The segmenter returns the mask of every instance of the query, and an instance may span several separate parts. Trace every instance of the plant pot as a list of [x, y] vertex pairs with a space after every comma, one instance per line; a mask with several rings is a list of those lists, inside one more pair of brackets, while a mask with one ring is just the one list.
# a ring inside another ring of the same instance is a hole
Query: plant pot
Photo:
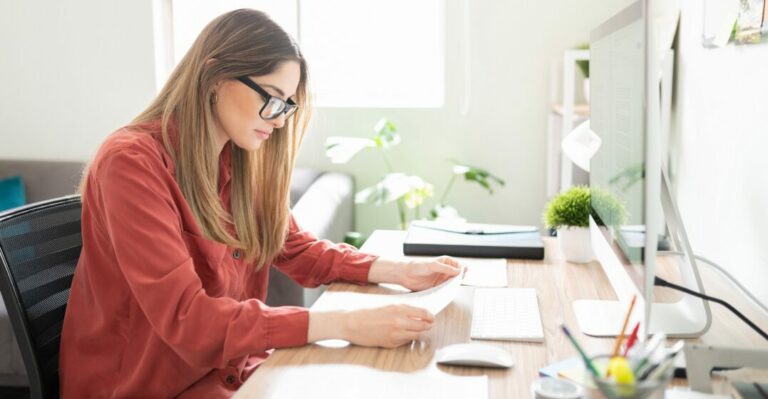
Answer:
[[587, 104], [590, 102], [590, 79], [586, 77], [583, 81], [583, 93], [585, 100]]
[[594, 254], [592, 250], [589, 227], [562, 227], [557, 230], [558, 240], [560, 243], [562, 253], [566, 261], [574, 263], [586, 263], [591, 262], [594, 258]]

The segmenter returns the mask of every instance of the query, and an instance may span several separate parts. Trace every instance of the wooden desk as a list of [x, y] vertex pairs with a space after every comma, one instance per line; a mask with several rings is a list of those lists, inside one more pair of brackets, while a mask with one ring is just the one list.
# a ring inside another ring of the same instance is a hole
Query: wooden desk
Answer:
[[[534, 287], [537, 292], [545, 335], [545, 343], [529, 343], [494, 341], [485, 341], [504, 347], [514, 356], [515, 364], [511, 369], [498, 370], [437, 365], [434, 360], [435, 351], [448, 344], [469, 342], [473, 288], [462, 286], [459, 296], [439, 314], [432, 330], [412, 345], [393, 349], [385, 349], [351, 346], [344, 348], [328, 348], [314, 345], [278, 350], [251, 376], [236, 394], [235, 398], [267, 398], [279, 388], [274, 383], [286, 367], [300, 367], [311, 364], [341, 364], [364, 365], [378, 370], [407, 372], [421, 374], [445, 373], [462, 376], [488, 375], [490, 398], [530, 398], [529, 388], [541, 367], [577, 354], [558, 327], [565, 322], [590, 354], [607, 353], [612, 349], [613, 339], [590, 338], [580, 333], [571, 304], [576, 299], [616, 299], [614, 294], [599, 264], [594, 262], [586, 265], [569, 264], [562, 259], [557, 240], [545, 237], [546, 258], [542, 261], [508, 260], [509, 287]], [[720, 305], [712, 304], [713, 322], [710, 330], [699, 341], [737, 346], [768, 348], [768, 343]], [[764, 329], [768, 328], [768, 317], [762, 314], [710, 266], [700, 265], [703, 280], [708, 293], [722, 298], [734, 305]], [[363, 251], [391, 256], [402, 254], [403, 231], [376, 231], [363, 247]], [[386, 293], [392, 290], [378, 286], [363, 287], [341, 283], [330, 286], [331, 291], [351, 291], [375, 293]], [[768, 383], [768, 373], [756, 372], [748, 376]], [[720, 393], [729, 388], [724, 384], [718, 384]], [[730, 372], [738, 377], [739, 372]]]

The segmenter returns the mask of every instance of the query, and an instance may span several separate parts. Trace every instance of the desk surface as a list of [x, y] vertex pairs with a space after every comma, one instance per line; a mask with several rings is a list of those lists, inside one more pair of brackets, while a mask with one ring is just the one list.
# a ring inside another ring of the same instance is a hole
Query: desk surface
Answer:
[[[557, 240], [545, 237], [545, 259], [540, 261], [508, 259], [508, 287], [534, 287], [537, 292], [545, 335], [544, 343], [484, 341], [505, 348], [514, 356], [515, 364], [511, 369], [499, 370], [437, 365], [434, 360], [435, 351], [448, 344], [468, 342], [472, 307], [472, 287], [461, 287], [461, 292], [454, 301], [437, 316], [433, 329], [412, 345], [393, 349], [384, 349], [353, 346], [342, 348], [328, 348], [310, 344], [302, 347], [276, 350], [271, 356], [246, 382], [236, 394], [235, 398], [269, 398], [280, 388], [275, 382], [287, 367], [299, 367], [315, 364], [339, 364], [362, 365], [380, 370], [430, 374], [443, 373], [462, 376], [488, 375], [490, 398], [528, 398], [530, 384], [538, 375], [539, 368], [577, 354], [558, 327], [564, 323], [574, 332], [589, 354], [606, 353], [612, 349], [613, 339], [587, 337], [580, 333], [571, 304], [576, 299], [616, 299], [612, 289], [599, 264], [594, 262], [583, 265], [572, 264], [562, 260]], [[768, 348], [768, 343], [721, 306], [714, 304], [712, 308], [713, 322], [710, 331], [698, 340], [705, 343], [725, 343], [729, 346]], [[763, 328], [768, 328], [768, 318], [764, 315], [713, 268], [699, 265], [707, 293], [727, 300]], [[363, 247], [363, 251], [391, 256], [402, 255], [403, 231], [376, 231]], [[374, 293], [388, 293], [390, 289], [378, 286], [360, 286], [338, 283], [328, 288], [333, 291], [350, 291]], [[760, 372], [748, 376], [768, 383], [768, 375]], [[656, 289], [660, 296], [671, 295], [666, 289]], [[728, 390], [722, 383], [715, 391]]]

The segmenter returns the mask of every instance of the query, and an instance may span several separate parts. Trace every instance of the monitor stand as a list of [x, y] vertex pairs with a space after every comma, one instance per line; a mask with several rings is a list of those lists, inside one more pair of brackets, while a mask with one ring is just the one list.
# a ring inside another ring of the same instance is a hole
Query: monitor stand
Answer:
[[[591, 218], [590, 225], [593, 249], [618, 298], [616, 301], [600, 300], [578, 300], [574, 302], [574, 311], [581, 330], [584, 334], [599, 337], [613, 337], [618, 335], [632, 296], [637, 295], [638, 299], [632, 320], [628, 325], [628, 329], [633, 328], [635, 321], [640, 321], [648, 303], [652, 303], [649, 325], [647, 329], [648, 333], [664, 332], [670, 337], [690, 338], [700, 336], [708, 330], [711, 324], [711, 311], [707, 302], [686, 294], [676, 303], [653, 303], [653, 294], [644, 295], [627, 273], [624, 266], [615, 254], [599, 228]], [[683, 286], [701, 293], [705, 292], [683, 223], [671, 194], [669, 180], [662, 167], [661, 190], [661, 201], [666, 221], [674, 246], [684, 254], [679, 270]], [[647, 258], [645, 264], [646, 283], [653, 278], [655, 260], [650, 263]]]

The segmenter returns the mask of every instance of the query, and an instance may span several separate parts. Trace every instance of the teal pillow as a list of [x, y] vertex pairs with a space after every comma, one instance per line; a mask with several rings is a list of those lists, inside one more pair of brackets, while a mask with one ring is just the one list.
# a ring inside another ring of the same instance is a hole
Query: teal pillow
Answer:
[[9, 209], [18, 207], [23, 205], [26, 203], [26, 199], [24, 187], [21, 176], [12, 177], [0, 180], [0, 212]]

